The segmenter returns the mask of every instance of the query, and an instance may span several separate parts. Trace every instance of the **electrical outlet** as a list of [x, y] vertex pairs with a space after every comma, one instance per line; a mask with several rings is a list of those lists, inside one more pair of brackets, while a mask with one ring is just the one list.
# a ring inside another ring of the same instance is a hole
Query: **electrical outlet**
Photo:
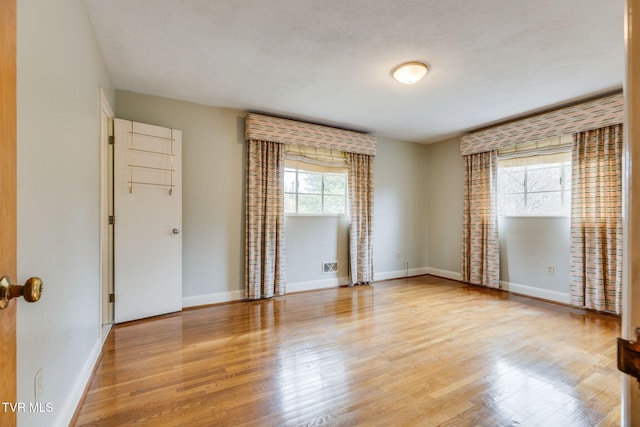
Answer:
[[551, 265], [548, 265], [547, 268], [547, 275], [552, 276], [554, 276], [555, 272], [555, 266]]
[[398, 250], [395, 255], [396, 260], [399, 261], [401, 258], [400, 259], [401, 255], [401, 254]]
[[36, 373], [34, 379], [34, 398], [35, 402], [40, 402], [43, 390], [43, 378], [42, 369], [39, 369]]

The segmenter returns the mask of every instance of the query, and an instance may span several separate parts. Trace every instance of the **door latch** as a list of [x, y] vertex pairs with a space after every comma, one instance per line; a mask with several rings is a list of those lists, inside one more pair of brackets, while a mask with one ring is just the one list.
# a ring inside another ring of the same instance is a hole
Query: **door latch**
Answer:
[[636, 328], [636, 341], [631, 341], [618, 337], [617, 340], [617, 366], [619, 370], [640, 380], [640, 328]]

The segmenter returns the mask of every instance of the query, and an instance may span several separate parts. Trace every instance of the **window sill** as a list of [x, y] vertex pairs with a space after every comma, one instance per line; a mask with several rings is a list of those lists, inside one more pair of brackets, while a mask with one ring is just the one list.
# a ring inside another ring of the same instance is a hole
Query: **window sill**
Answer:
[[289, 213], [285, 213], [285, 217], [305, 217], [312, 218], [316, 217], [327, 218], [347, 218], [348, 216], [349, 215], [341, 214], [311, 214]]
[[525, 218], [525, 219], [529, 218], [534, 219], [541, 219], [539, 218], [549, 219], [564, 218], [569, 219], [571, 215], [506, 215], [502, 216], [499, 216], [498, 219], [507, 219], [516, 218], [520, 219]]

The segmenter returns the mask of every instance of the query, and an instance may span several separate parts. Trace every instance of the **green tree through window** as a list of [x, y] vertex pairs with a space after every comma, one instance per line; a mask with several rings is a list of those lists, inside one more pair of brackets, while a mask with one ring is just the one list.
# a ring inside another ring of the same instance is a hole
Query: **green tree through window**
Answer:
[[285, 168], [284, 198], [285, 204], [285, 213], [294, 214], [323, 215], [344, 215], [346, 211], [346, 172], [337, 172], [333, 173], [308, 171], [301, 169]]

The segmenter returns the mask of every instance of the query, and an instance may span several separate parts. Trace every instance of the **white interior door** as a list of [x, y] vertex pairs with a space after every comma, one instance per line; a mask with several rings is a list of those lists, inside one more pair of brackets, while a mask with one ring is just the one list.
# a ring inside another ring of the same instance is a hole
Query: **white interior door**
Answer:
[[182, 304], [182, 244], [181, 131], [123, 120], [115, 118], [114, 125], [115, 140], [114, 151], [114, 256], [115, 322], [118, 323], [181, 310]]

